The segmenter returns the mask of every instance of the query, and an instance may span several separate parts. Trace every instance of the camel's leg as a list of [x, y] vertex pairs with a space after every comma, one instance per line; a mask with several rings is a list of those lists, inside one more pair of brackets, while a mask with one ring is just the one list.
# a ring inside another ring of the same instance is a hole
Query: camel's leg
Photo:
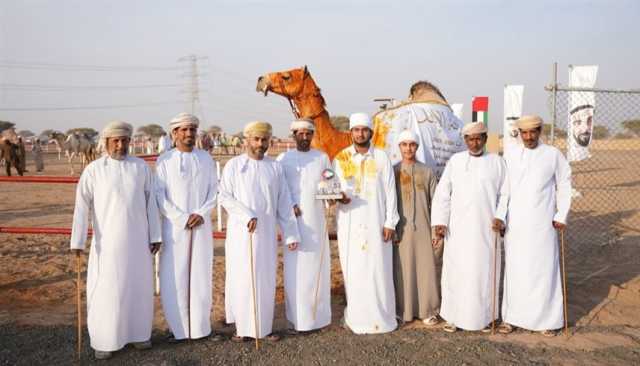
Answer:
[[11, 163], [8, 161], [6, 161], [5, 164], [6, 174], [7, 176], [11, 176]]

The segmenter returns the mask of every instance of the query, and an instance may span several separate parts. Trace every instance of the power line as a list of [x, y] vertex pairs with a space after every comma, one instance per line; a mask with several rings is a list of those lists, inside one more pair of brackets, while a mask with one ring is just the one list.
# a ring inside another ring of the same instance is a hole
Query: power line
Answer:
[[120, 86], [116, 85], [102, 86], [98, 85], [90, 86], [66, 85], [54, 85], [32, 84], [24, 84], [0, 83], [0, 89], [7, 90], [30, 91], [57, 91], [80, 90], [108, 90], [131, 89], [160, 88], [166, 88], [181, 87], [184, 85], [178, 84], [166, 84], [144, 85], [124, 85]]
[[0, 61], [0, 68], [35, 70], [71, 71], [106, 71], [115, 72], [119, 71], [128, 72], [151, 71], [173, 71], [182, 69], [178, 66], [163, 67], [155, 66], [146, 66], [142, 65], [138, 66], [121, 66], [99, 65], [81, 65], [63, 64], [43, 63], [23, 62], [19, 62], [3, 60], [4, 61]]
[[130, 108], [134, 108], [160, 105], [171, 104], [184, 103], [184, 101], [166, 101], [162, 102], [155, 102], [147, 103], [129, 104], [113, 105], [91, 106], [69, 107], [41, 107], [19, 108], [0, 108], [0, 111], [11, 112], [20, 112], [43, 111], [54, 111], [77, 110], [90, 110], [107, 109]]

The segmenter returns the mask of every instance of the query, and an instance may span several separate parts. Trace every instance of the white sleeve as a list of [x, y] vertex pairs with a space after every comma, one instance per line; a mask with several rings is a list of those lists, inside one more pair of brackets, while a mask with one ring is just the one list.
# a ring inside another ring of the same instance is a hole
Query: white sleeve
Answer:
[[155, 243], [162, 242], [161, 231], [161, 223], [159, 210], [156, 197], [154, 181], [154, 176], [152, 173], [150, 168], [145, 164], [145, 182], [144, 191], [146, 203], [147, 218], [149, 227], [149, 243]]
[[451, 195], [452, 191], [451, 178], [451, 160], [450, 159], [445, 168], [436, 188], [432, 204], [431, 219], [431, 225], [433, 226], [440, 225], [449, 226], [449, 222], [451, 209]]
[[205, 201], [195, 212], [206, 220], [211, 220], [211, 211], [215, 208], [216, 202], [216, 196], [218, 188], [218, 179], [214, 161], [211, 158], [206, 159], [206, 163], [211, 172], [210, 180], [206, 182], [207, 186], [207, 193]]
[[300, 242], [300, 238], [297, 220], [293, 211], [293, 206], [291, 202], [289, 190], [283, 169], [279, 166], [280, 174], [278, 174], [278, 178], [277, 213], [277, 217], [278, 223], [283, 233], [285, 243], [290, 244], [294, 242]]
[[385, 165], [383, 168], [383, 176], [382, 176], [385, 192], [385, 216], [384, 227], [390, 229], [395, 230], [396, 226], [399, 221], [399, 215], [397, 209], [397, 197], [395, 177], [394, 171], [390, 159], [386, 158], [385, 161]]
[[93, 207], [93, 196], [94, 180], [91, 169], [85, 169], [81, 176], [76, 189], [76, 194], [71, 236], [70, 243], [70, 249], [84, 249], [88, 234], [89, 222], [89, 216]]
[[189, 213], [187, 213], [178, 208], [169, 198], [167, 192], [167, 185], [168, 175], [166, 169], [166, 165], [165, 161], [161, 161], [158, 165], [156, 169], [155, 190], [158, 207], [162, 215], [166, 217], [174, 224], [181, 227], [185, 227], [189, 217]]
[[509, 177], [504, 159], [499, 158], [500, 168], [500, 178], [499, 176], [500, 181], [497, 202], [496, 212], [494, 217], [501, 220], [501, 221], [506, 222], [506, 218], [509, 200], [510, 192], [510, 182]]
[[565, 157], [558, 150], [557, 154], [555, 175], [556, 189], [557, 187], [556, 198], [557, 213], [554, 216], [553, 220], [560, 223], [566, 224], [569, 211], [570, 210], [572, 194], [571, 175], [571, 168]]
[[248, 223], [252, 218], [257, 218], [257, 215], [249, 208], [235, 198], [233, 191], [233, 182], [235, 173], [232, 166], [228, 163], [227, 163], [222, 172], [222, 177], [220, 181], [219, 196], [220, 203], [230, 215], [233, 215], [238, 217], [244, 222]]

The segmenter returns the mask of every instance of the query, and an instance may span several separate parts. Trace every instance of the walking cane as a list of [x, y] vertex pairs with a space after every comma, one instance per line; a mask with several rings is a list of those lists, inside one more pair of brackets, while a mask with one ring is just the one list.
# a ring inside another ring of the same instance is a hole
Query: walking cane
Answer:
[[256, 291], [254, 271], [253, 248], [253, 233], [249, 233], [249, 246], [250, 262], [251, 274], [252, 294], [254, 319], [255, 337], [255, 342], [256, 350], [260, 349], [259, 348], [259, 336], [258, 329], [259, 331], [258, 320], [256, 301]]
[[492, 315], [491, 334], [494, 335], [495, 333], [496, 306], [496, 289], [497, 265], [498, 233], [495, 233], [494, 246], [493, 265], [492, 282], [493, 280], [492, 287]]
[[78, 317], [77, 322], [77, 356], [78, 362], [81, 358], [82, 338], [82, 322], [81, 299], [81, 255], [79, 249], [76, 253], [76, 260], [77, 282], [77, 313]]
[[566, 275], [565, 254], [564, 231], [563, 229], [560, 230], [561, 244], [561, 256], [562, 266], [563, 288], [564, 322], [564, 327], [565, 337], [569, 337], [568, 328], [568, 318], [567, 295], [567, 288]]
[[190, 310], [191, 304], [191, 283], [192, 261], [192, 257], [193, 235], [193, 229], [189, 229], [189, 236], [188, 259], [188, 289], [187, 293], [188, 299], [188, 307], [187, 311], [188, 315], [188, 339], [191, 340], [191, 308]]

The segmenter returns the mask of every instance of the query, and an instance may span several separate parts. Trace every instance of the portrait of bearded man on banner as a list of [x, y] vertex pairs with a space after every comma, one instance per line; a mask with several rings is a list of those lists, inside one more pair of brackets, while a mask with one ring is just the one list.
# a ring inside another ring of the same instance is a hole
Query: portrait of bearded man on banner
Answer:
[[578, 145], [584, 147], [588, 147], [591, 141], [593, 128], [594, 107], [588, 103], [574, 108], [570, 112], [571, 136]]

